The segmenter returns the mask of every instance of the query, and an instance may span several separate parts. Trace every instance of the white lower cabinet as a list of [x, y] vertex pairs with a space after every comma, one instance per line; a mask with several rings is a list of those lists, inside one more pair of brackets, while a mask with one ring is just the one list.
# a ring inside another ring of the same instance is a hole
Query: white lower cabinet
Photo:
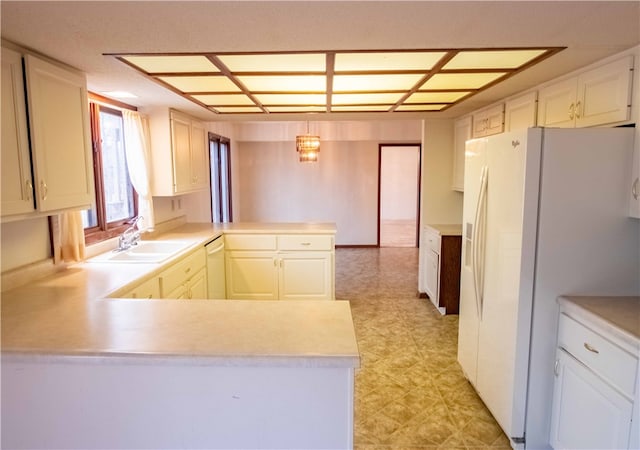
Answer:
[[563, 350], [557, 350], [557, 377], [554, 388], [554, 408], [552, 418], [551, 443], [555, 449], [627, 449], [631, 424], [632, 403], [588, 368]]
[[332, 285], [332, 278], [333, 258], [329, 252], [291, 252], [279, 254], [278, 284], [279, 298], [285, 300], [321, 300], [333, 298]]
[[561, 313], [559, 323], [558, 342], [551, 423], [550, 443], [554, 449], [630, 449], [630, 438], [634, 400], [634, 393], [637, 388], [637, 374], [638, 360], [637, 349], [627, 348], [625, 344], [617, 345], [614, 337], [608, 334], [606, 329], [593, 327], [588, 321], [583, 322], [583, 318], [570, 317]]
[[335, 298], [334, 277], [335, 269], [333, 236], [325, 235], [227, 235], [225, 245], [225, 263], [227, 298], [232, 299], [263, 300], [331, 300]]
[[202, 248], [175, 263], [169, 268], [162, 272], [159, 277], [161, 292], [161, 298], [170, 299], [207, 299], [206, 256], [204, 248]]
[[226, 286], [228, 299], [269, 300], [274, 300], [278, 298], [278, 278], [276, 253], [267, 251], [226, 251], [225, 259]]

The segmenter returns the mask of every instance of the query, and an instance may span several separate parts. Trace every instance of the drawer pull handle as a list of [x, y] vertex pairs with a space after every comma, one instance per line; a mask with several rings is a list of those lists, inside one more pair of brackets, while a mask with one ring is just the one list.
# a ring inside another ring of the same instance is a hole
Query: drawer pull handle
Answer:
[[556, 359], [554, 367], [554, 373], [557, 378], [559, 375], [559, 361], [560, 360]]
[[191, 268], [189, 267], [185, 269], [185, 273], [187, 273], [188, 274], [191, 270]]
[[584, 345], [585, 348], [589, 351], [593, 353], [599, 354], [599, 351], [595, 348], [593, 347], [589, 344], [585, 342]]
[[308, 246], [312, 244], [309, 242], [302, 242], [301, 245], [306, 246]]

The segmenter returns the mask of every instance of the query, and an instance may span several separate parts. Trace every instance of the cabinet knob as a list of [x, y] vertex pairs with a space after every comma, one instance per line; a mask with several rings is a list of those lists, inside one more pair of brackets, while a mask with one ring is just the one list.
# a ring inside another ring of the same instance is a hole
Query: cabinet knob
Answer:
[[579, 101], [576, 103], [575, 112], [575, 116], [576, 118], [580, 118], [581, 116], [581, 101]]
[[31, 200], [32, 199], [33, 191], [33, 185], [31, 180], [30, 179], [25, 181], [25, 196], [27, 200]]
[[45, 181], [43, 179], [40, 184], [41, 184], [41, 198], [42, 200], [46, 200], [48, 193], [48, 187]]
[[569, 107], [569, 119], [572, 120], [574, 119], [575, 108], [575, 104], [573, 103], [571, 103]]

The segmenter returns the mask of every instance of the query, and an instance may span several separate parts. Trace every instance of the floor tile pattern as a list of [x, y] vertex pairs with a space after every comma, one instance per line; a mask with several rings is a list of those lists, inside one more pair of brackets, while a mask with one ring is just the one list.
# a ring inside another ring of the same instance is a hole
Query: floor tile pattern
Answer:
[[389, 449], [510, 449], [509, 441], [464, 376], [456, 360], [458, 316], [441, 316], [427, 299], [417, 299], [418, 248], [373, 248], [359, 249], [341, 248], [336, 250], [336, 298], [350, 300], [361, 359], [361, 367], [356, 374], [354, 446], [358, 450]]

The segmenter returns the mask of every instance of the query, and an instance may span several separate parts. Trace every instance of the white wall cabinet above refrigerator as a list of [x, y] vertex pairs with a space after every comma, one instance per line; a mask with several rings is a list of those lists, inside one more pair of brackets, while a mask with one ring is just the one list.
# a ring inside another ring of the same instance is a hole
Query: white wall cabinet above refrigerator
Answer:
[[[88, 98], [84, 74], [72, 71], [30, 55], [24, 55], [2, 47], [2, 215], [4, 219], [10, 216], [19, 218], [38, 212], [48, 213], [61, 210], [89, 208], [93, 201], [93, 164], [89, 126]], [[26, 100], [22, 64], [23, 57], [25, 66]]]
[[153, 187], [153, 196], [173, 196], [203, 190], [207, 188], [209, 182], [208, 171], [208, 151], [207, 133], [204, 124], [189, 116], [180, 112], [164, 108], [150, 112], [150, 123], [152, 156], [154, 172]]
[[483, 137], [501, 133], [504, 131], [504, 105], [502, 102], [501, 104], [479, 111], [473, 114], [473, 125], [472, 134], [474, 138]]
[[531, 92], [521, 96], [507, 100], [505, 103], [505, 131], [513, 131], [537, 126], [536, 125], [537, 103], [537, 92]]
[[560, 81], [540, 89], [538, 96], [538, 125], [546, 127], [587, 127], [622, 122], [629, 119], [630, 113], [633, 60], [633, 56], [628, 56], [585, 72], [575, 77]]

